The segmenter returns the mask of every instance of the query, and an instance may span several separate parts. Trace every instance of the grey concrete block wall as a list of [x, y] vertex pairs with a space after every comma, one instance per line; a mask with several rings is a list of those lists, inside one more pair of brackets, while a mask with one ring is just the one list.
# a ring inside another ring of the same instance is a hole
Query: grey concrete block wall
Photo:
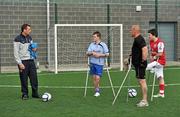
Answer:
[[47, 23], [46, 16], [46, 3], [42, 3], [23, 1], [0, 1], [0, 22], [1, 20], [0, 29], [0, 35], [1, 44], [0, 42], [1, 48], [1, 66], [14, 66], [16, 65], [13, 54], [13, 41], [16, 35], [20, 34], [21, 30], [21, 25], [25, 23], [31, 24], [32, 28], [32, 36], [34, 40], [34, 41], [39, 43], [39, 60], [43, 63], [44, 63], [46, 54], [46, 48], [47, 42], [46, 44], [47, 37], [46, 32], [46, 21]]
[[[58, 5], [61, 10], [62, 11], [58, 14], [59, 18], [59, 23], [100, 23], [102, 24], [107, 22], [107, 7], [107, 2], [110, 2], [110, 23], [115, 24], [123, 24], [123, 28], [124, 34], [123, 33], [124, 39], [124, 56], [128, 56], [128, 53], [130, 53], [131, 47], [133, 40], [131, 37], [129, 32], [131, 25], [135, 24], [139, 24], [140, 25], [142, 29], [142, 33], [148, 42], [147, 32], [149, 28], [149, 23], [155, 21], [155, 3], [153, 0], [143, 1], [138, 0], [134, 1], [124, 1], [122, 0], [116, 4], [117, 0], [114, 4], [113, 2], [115, 1], [102, 1], [102, 3], [106, 3], [106, 4], [101, 4], [96, 1], [94, 2], [98, 4], [93, 4], [89, 1], [88, 4], [78, 4], [74, 5], [70, 4], [66, 4], [65, 2], [60, 2], [62, 3]], [[179, 1], [174, 0], [176, 1], [159, 1], [158, 17], [159, 22], [177, 22], [178, 27], [179, 29], [179, 24], [177, 18], [179, 15], [179, 11], [178, 13], [179, 5], [178, 7]], [[135, 11], [136, 7], [136, 5], [140, 5], [142, 6], [142, 10], [141, 12], [137, 12]], [[179, 52], [178, 48], [177, 50], [177, 56], [176, 60], [178, 60]], [[179, 44], [179, 40], [176, 40], [178, 45], [177, 44], [177, 48]], [[97, 18], [98, 16], [100, 20], [96, 20]], [[86, 19], [91, 19], [90, 21]], [[179, 36], [176, 37], [179, 38]]]
[[[147, 39], [146, 33], [149, 28], [149, 22], [154, 21], [155, 17], [154, 6], [154, 0], [50, 0], [50, 14], [51, 32], [53, 32], [53, 28], [55, 21], [55, 10], [54, 3], [58, 3], [57, 4], [58, 23], [65, 24], [63, 23], [78, 24], [84, 24], [88, 23], [93, 24], [97, 23], [99, 24], [103, 24], [107, 23], [107, 4], [111, 5], [110, 6], [110, 23], [114, 24], [115, 23], [123, 24], [124, 50], [124, 58], [129, 54], [131, 47], [133, 41], [129, 33], [131, 25], [136, 24], [140, 24], [142, 28], [142, 32], [143, 36]], [[39, 55], [38, 60], [42, 65], [46, 63], [47, 55], [47, 32], [46, 28], [47, 28], [46, 0], [30, 0], [32, 1], [24, 0], [0, 0], [0, 62], [1, 66], [15, 66], [16, 64], [13, 57], [13, 47], [12, 43], [15, 36], [20, 33], [20, 28], [23, 23], [27, 23], [31, 24], [33, 29], [32, 36], [35, 41], [39, 43]], [[180, 28], [180, 0], [170, 0], [172, 1], [164, 0], [159, 0], [159, 5], [158, 20], [162, 22], [175, 22], [177, 23], [176, 56], [176, 60], [180, 60], [180, 32], [179, 34]], [[135, 10], [136, 5], [142, 5], [142, 12], [136, 12]], [[51, 42], [53, 39], [53, 33], [51, 36]]]

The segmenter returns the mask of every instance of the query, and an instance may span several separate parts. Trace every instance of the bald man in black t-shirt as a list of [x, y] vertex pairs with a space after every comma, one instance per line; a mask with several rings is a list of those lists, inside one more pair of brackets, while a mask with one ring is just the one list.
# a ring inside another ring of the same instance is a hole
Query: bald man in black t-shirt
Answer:
[[132, 48], [132, 64], [134, 65], [136, 73], [136, 78], [137, 78], [141, 88], [142, 92], [142, 96], [143, 96], [141, 101], [137, 104], [137, 107], [145, 107], [149, 105], [147, 99], [147, 86], [145, 76], [145, 72], [147, 65], [147, 59], [148, 51], [145, 40], [144, 39], [141, 35], [140, 32], [140, 26], [138, 25], [133, 25], [131, 28], [131, 34], [134, 39], [133, 45]]

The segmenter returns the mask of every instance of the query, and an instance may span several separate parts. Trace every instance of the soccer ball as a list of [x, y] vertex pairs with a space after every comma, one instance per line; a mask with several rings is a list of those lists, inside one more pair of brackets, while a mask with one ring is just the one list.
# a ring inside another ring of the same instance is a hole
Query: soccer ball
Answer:
[[137, 91], [134, 89], [128, 89], [128, 93], [129, 97], [136, 97], [137, 95]]
[[50, 93], [45, 92], [42, 96], [42, 100], [43, 102], [47, 102], [47, 101], [51, 100], [52, 97]]

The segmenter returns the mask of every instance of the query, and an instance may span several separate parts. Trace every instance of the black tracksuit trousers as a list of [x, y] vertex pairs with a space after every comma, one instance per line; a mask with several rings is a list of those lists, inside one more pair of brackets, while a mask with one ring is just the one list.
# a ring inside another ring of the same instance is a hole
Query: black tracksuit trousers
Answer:
[[37, 96], [38, 94], [38, 83], [37, 74], [37, 70], [35, 65], [34, 60], [22, 60], [23, 65], [24, 63], [25, 69], [23, 70], [19, 70], [20, 79], [21, 83], [21, 91], [23, 95], [28, 95], [28, 77], [30, 80], [30, 82], [32, 90], [32, 96]]

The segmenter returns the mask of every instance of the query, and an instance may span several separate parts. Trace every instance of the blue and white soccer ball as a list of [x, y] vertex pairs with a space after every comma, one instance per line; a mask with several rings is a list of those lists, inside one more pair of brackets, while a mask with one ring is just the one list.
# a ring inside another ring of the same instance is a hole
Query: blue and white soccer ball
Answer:
[[132, 89], [128, 89], [128, 93], [129, 97], [136, 97], [137, 95], [137, 91], [136, 90], [131, 88]]
[[46, 92], [42, 95], [42, 100], [43, 102], [47, 102], [47, 101], [51, 100], [52, 97], [50, 93]]

